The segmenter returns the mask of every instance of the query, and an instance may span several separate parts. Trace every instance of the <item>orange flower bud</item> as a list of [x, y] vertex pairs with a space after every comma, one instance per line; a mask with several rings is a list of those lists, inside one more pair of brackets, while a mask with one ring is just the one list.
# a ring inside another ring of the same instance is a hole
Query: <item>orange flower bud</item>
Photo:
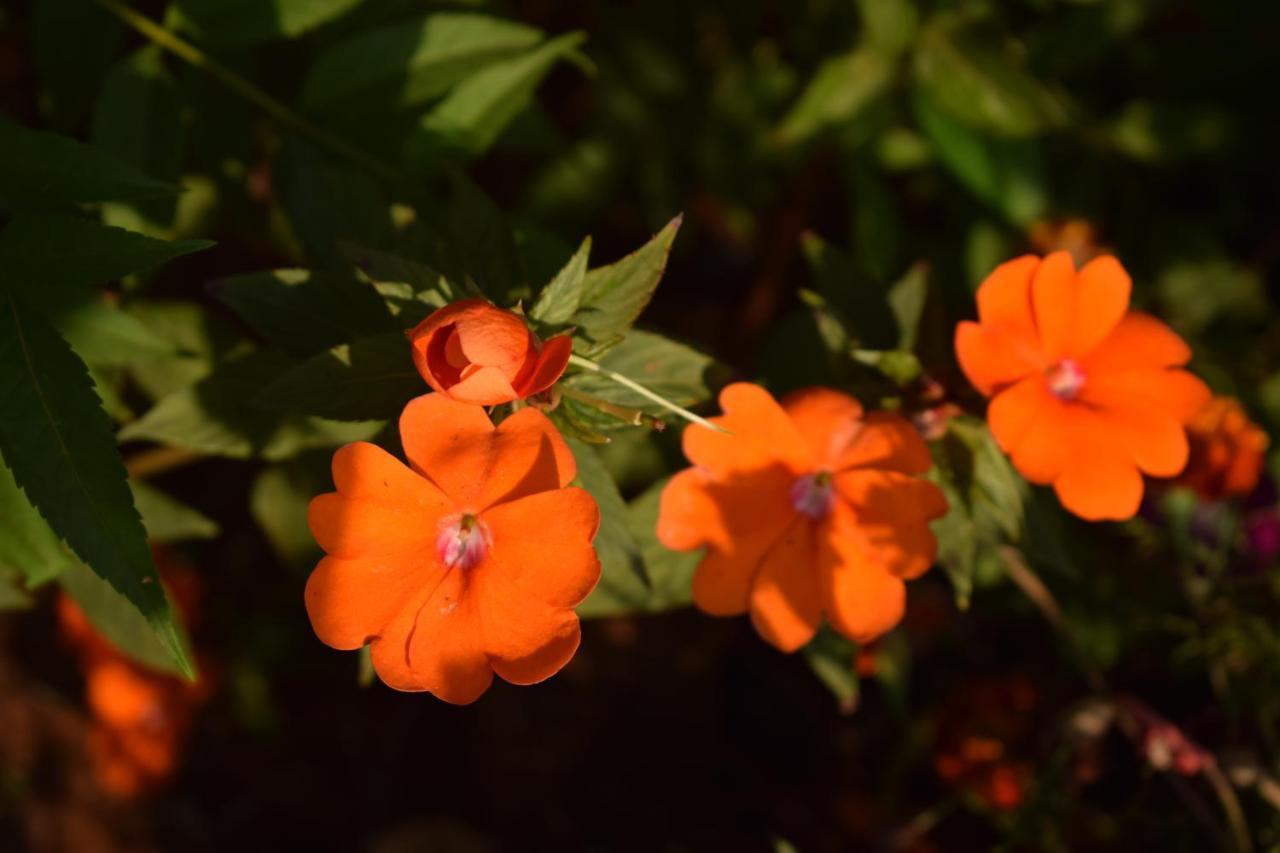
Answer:
[[1187, 425], [1190, 450], [1189, 461], [1178, 482], [1194, 490], [1207, 500], [1246, 495], [1254, 489], [1260, 476], [1269, 442], [1267, 434], [1250, 420], [1238, 401], [1229, 397], [1214, 397]]
[[543, 343], [532, 332], [520, 316], [478, 297], [452, 303], [433, 312], [409, 333], [415, 366], [432, 389], [460, 402], [482, 405], [496, 405], [527, 397], [546, 390], [561, 376], [567, 365], [572, 347], [569, 335], [556, 336]]

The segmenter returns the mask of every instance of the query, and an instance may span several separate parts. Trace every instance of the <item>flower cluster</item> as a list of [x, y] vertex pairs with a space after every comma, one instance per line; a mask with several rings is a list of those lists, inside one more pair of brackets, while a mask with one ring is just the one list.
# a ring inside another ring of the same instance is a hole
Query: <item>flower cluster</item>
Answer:
[[[76, 602], [64, 593], [58, 600], [58, 622], [65, 642], [75, 652], [86, 682], [87, 703], [93, 718], [87, 744], [92, 773], [104, 790], [123, 798], [153, 791], [171, 777], [177, 766], [196, 711], [211, 696], [212, 680], [206, 670], [195, 684], [147, 668], [124, 656], [94, 628]], [[197, 574], [167, 551], [157, 547], [152, 549], [166, 586], [191, 628], [196, 616], [200, 586]]]

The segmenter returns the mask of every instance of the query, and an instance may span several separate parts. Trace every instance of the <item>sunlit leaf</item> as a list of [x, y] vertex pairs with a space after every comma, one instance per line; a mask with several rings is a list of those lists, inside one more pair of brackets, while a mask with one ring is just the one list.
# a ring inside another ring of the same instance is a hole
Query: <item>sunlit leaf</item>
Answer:
[[574, 254], [555, 277], [543, 288], [529, 314], [534, 319], [551, 326], [567, 324], [577, 311], [582, 299], [592, 239], [587, 236]]
[[590, 270], [584, 279], [579, 307], [570, 321], [588, 341], [598, 345], [627, 332], [648, 303], [663, 275], [674, 238], [683, 219], [678, 215], [643, 247], [615, 263]]
[[365, 0], [175, 0], [175, 6], [185, 27], [194, 30], [201, 38], [225, 44], [247, 45], [300, 35], [346, 13], [361, 4]]
[[171, 542], [195, 539], [209, 539], [218, 535], [219, 527], [216, 522], [161, 490], [139, 479], [131, 479], [129, 484], [149, 539], [158, 542]]
[[868, 48], [860, 48], [851, 52], [828, 59], [819, 67], [796, 103], [784, 118], [778, 132], [784, 143], [799, 143], [828, 128], [854, 122], [877, 97], [886, 91], [891, 81], [892, 66], [880, 53]]

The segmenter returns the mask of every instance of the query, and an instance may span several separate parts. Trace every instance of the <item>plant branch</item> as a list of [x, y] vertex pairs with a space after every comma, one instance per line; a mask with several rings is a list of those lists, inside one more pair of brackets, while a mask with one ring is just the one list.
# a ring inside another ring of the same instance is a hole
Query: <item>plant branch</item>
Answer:
[[576, 354], [570, 354], [570, 363], [578, 367], [601, 375], [657, 404], [667, 410], [690, 422], [713, 430], [723, 434], [731, 434], [727, 430], [686, 409], [675, 404], [627, 377]]

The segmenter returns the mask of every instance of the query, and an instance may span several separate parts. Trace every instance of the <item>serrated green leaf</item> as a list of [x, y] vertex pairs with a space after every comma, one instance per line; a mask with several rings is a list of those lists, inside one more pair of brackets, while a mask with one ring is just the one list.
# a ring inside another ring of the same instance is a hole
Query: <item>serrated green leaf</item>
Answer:
[[392, 318], [383, 301], [372, 287], [340, 273], [311, 271], [300, 269], [279, 269], [226, 278], [216, 283], [213, 290], [218, 299], [228, 305], [269, 342], [294, 355], [308, 356], [358, 336], [387, 331], [393, 328]]
[[585, 619], [632, 613], [660, 612], [690, 605], [692, 598], [692, 575], [702, 556], [701, 552], [676, 552], [668, 550], [656, 538], [656, 527], [662, 489], [667, 485], [665, 480], [657, 483], [628, 506], [628, 526], [640, 549], [648, 584], [632, 573], [617, 573], [603, 576], [600, 583], [593, 592], [576, 610]]
[[352, 10], [365, 0], [176, 0], [175, 5], [184, 28], [192, 30], [203, 39], [229, 45], [249, 45], [299, 36]]
[[347, 111], [360, 112], [371, 103], [378, 107], [407, 108], [430, 101], [485, 66], [533, 47], [543, 37], [540, 31], [527, 25], [472, 13], [439, 12], [365, 31], [323, 52], [309, 70], [299, 100], [303, 109], [338, 114]]
[[131, 479], [129, 483], [134, 499], [149, 539], [156, 542], [170, 542], [194, 539], [207, 539], [217, 537], [219, 530], [218, 524], [198, 511], [186, 505], [159, 489], [141, 480]]
[[[182, 116], [182, 96], [176, 83], [165, 70], [159, 48], [149, 45], [110, 68], [95, 106], [90, 137], [92, 144], [156, 180], [177, 185], [182, 175], [184, 135]], [[135, 202], [130, 206], [147, 221], [165, 227], [174, 220], [178, 200], [171, 196]]]
[[94, 147], [65, 136], [33, 130], [0, 119], [0, 208], [51, 208], [76, 203], [112, 201], [135, 201], [177, 194], [181, 190], [178, 186], [151, 178]]
[[582, 299], [592, 239], [588, 236], [569, 260], [551, 281], [543, 288], [529, 314], [535, 320], [550, 326], [566, 325], [578, 310]]
[[607, 469], [601, 461], [594, 447], [569, 437], [567, 441], [577, 463], [576, 482], [590, 493], [598, 505], [601, 519], [599, 530], [593, 543], [601, 562], [603, 583], [604, 576], [615, 577], [627, 573], [645, 583], [643, 562], [638, 545], [627, 523], [627, 507]]
[[615, 263], [588, 271], [583, 285], [580, 305], [571, 322], [590, 343], [599, 344], [627, 332], [648, 303], [663, 275], [674, 238], [682, 222], [682, 216], [677, 216], [643, 247]]
[[269, 382], [256, 399], [260, 405], [280, 411], [312, 415], [344, 421], [388, 420], [397, 417], [409, 400], [430, 390], [413, 364], [409, 342], [402, 332], [396, 331], [379, 335], [361, 338], [316, 355], [281, 374], [278, 379]]
[[129, 364], [142, 359], [160, 359], [177, 354], [173, 345], [154, 332], [134, 316], [106, 302], [89, 298], [58, 312], [51, 318], [58, 330], [81, 358], [92, 366], [112, 366]]
[[190, 387], [180, 389], [161, 399], [152, 409], [120, 431], [120, 440], [150, 440], [210, 455], [241, 458], [285, 459], [309, 448], [332, 447], [352, 441], [369, 439], [381, 429], [381, 422], [339, 423], [289, 414], [252, 404], [268, 382], [296, 364], [280, 353], [258, 349], [220, 362], [211, 374]]
[[[620, 343], [599, 360], [599, 365], [634, 380], [679, 406], [688, 407], [708, 399], [711, 394], [710, 388], [719, 385], [727, 371], [710, 357], [687, 346], [656, 334], [637, 330], [632, 332]], [[655, 416], [670, 415], [663, 407], [597, 373], [576, 373], [565, 382], [573, 388], [623, 407], [640, 410]], [[615, 426], [626, 426], [620, 419], [614, 418]]]
[[356, 267], [359, 279], [369, 283], [382, 298], [387, 309], [401, 328], [413, 327], [435, 309], [456, 300], [481, 295], [476, 288], [458, 285], [426, 264], [392, 253], [369, 249], [348, 243], [339, 243], [339, 249], [343, 257]]
[[0, 452], [25, 494], [53, 529], [99, 575], [121, 593], [143, 616], [180, 669], [189, 674], [193, 671], [177, 632], [172, 611], [159, 581], [114, 441], [111, 424], [94, 393], [86, 367], [44, 319], [9, 297], [0, 306], [0, 411]]
[[495, 63], [475, 73], [459, 84], [436, 106], [424, 115], [416, 130], [405, 143], [405, 159], [421, 168], [431, 168], [440, 157], [471, 159], [487, 151], [498, 139], [514, 118], [529, 104], [538, 85], [556, 63], [574, 51], [586, 39], [582, 33], [571, 33], [548, 41], [535, 49], [516, 57]]
[[[57, 577], [59, 584], [76, 602], [97, 631], [121, 652], [133, 660], [158, 671], [170, 673], [192, 675], [191, 671], [175, 666], [172, 654], [168, 647], [160, 641], [151, 626], [134, 605], [81, 562], [75, 561]], [[174, 637], [188, 655], [189, 644], [179, 623], [174, 622]], [[158, 594], [164, 595], [162, 588]]]
[[1052, 92], [1024, 68], [1019, 56], [1008, 44], [963, 22], [958, 15], [938, 14], [924, 28], [916, 45], [915, 68], [917, 82], [935, 104], [955, 119], [976, 128], [1011, 136], [1029, 136], [1060, 126], [1066, 121], [1066, 108], [1058, 95]]
[[70, 550], [50, 528], [45, 520], [31, 504], [18, 486], [7, 466], [0, 458], [0, 568], [19, 577], [25, 577], [27, 588], [35, 588], [56, 576], [77, 560]]
[[914, 102], [916, 116], [921, 128], [933, 144], [943, 166], [976, 197], [1004, 215], [1007, 220], [1019, 226], [1025, 226], [1043, 217], [1048, 205], [1045, 174], [1040, 149], [1034, 141], [991, 137], [963, 124], [937, 108], [924, 92], [918, 90]]
[[780, 139], [787, 144], [798, 144], [827, 129], [855, 122], [871, 103], [887, 90], [892, 80], [893, 65], [877, 51], [864, 47], [823, 61], [778, 129]]
[[173, 259], [215, 245], [205, 240], [162, 241], [120, 228], [105, 226], [84, 218], [54, 214], [25, 213], [14, 217], [0, 235], [0, 267], [6, 271], [0, 287], [22, 295], [23, 300], [48, 307], [54, 307], [81, 295], [67, 290], [105, 283], [131, 273], [144, 272]]

